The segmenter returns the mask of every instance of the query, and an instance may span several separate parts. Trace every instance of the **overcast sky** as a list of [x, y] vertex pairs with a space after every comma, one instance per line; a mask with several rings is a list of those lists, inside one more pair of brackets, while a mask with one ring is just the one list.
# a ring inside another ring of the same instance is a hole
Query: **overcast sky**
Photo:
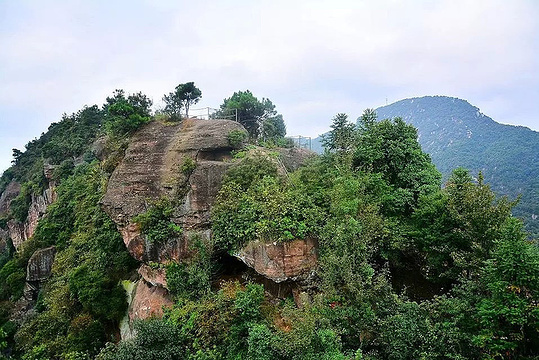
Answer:
[[539, 0], [422, 0], [316, 1], [277, 0], [261, 1], [153, 1], [149, 0], [103, 1], [0, 0], [0, 171], [10, 166], [12, 148], [23, 149], [26, 143], [46, 131], [50, 123], [59, 121], [63, 113], [72, 113], [85, 105], [100, 104], [118, 87], [130, 92], [143, 91], [159, 105], [162, 95], [171, 91], [177, 84], [192, 81], [202, 90], [203, 98], [195, 107], [217, 107], [235, 91], [250, 89], [256, 97], [268, 97], [283, 115], [290, 135], [316, 136], [329, 128], [331, 118], [338, 112], [347, 112], [353, 120], [366, 108], [373, 108], [405, 98], [426, 95], [446, 95], [465, 99], [498, 122], [523, 125], [539, 131]]

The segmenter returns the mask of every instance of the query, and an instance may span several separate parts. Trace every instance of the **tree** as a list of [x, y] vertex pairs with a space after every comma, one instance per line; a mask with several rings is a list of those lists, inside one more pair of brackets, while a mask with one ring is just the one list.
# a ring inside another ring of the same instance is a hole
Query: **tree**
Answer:
[[277, 115], [263, 120], [262, 125], [262, 138], [265, 140], [276, 140], [282, 138], [286, 135], [286, 126], [283, 119], [282, 114]]
[[392, 187], [393, 192], [390, 206], [385, 209], [387, 213], [410, 214], [416, 206], [420, 196], [437, 191], [440, 187], [441, 175], [432, 163], [429, 155], [423, 152], [417, 138], [417, 129], [407, 124], [400, 117], [392, 120], [386, 119], [376, 123], [369, 118], [373, 115], [366, 112], [366, 121], [360, 125], [356, 142], [357, 146], [354, 155], [353, 164], [356, 169], [379, 173], [388, 185]]
[[193, 82], [187, 82], [176, 86], [175, 91], [163, 96], [163, 100], [166, 104], [164, 111], [171, 116], [172, 119], [179, 120], [181, 117], [181, 110], [185, 107], [186, 117], [188, 119], [188, 113], [189, 109], [192, 104], [196, 104], [200, 99], [202, 95], [201, 90], [196, 87]]
[[332, 120], [331, 130], [328, 134], [323, 136], [322, 144], [328, 151], [335, 151], [338, 153], [347, 153], [353, 148], [356, 131], [356, 126], [348, 121], [348, 115], [343, 113], [338, 113]]
[[107, 129], [111, 134], [121, 136], [133, 132], [142, 125], [150, 120], [152, 101], [147, 96], [140, 92], [134, 94], [130, 94], [126, 97], [124, 90], [116, 89], [112, 97], [107, 97], [106, 102], [102, 107], [106, 112], [107, 119], [106, 124]]
[[373, 109], [365, 109], [362, 115], [358, 120], [358, 125], [360, 129], [365, 130], [366, 130], [373, 126], [377, 119], [377, 114], [375, 110]]
[[237, 119], [246, 129], [251, 137], [256, 139], [260, 136], [261, 130], [264, 131], [264, 121], [271, 121], [266, 123], [266, 130], [270, 131], [270, 127], [275, 129], [275, 132], [271, 131], [271, 135], [285, 133], [284, 122], [282, 122], [282, 116], [279, 118], [275, 109], [275, 105], [268, 99], [264, 98], [260, 101], [248, 90], [235, 92], [230, 98], [224, 99], [223, 103], [220, 107], [220, 111], [216, 116], [224, 116], [229, 114], [233, 111], [237, 111]]

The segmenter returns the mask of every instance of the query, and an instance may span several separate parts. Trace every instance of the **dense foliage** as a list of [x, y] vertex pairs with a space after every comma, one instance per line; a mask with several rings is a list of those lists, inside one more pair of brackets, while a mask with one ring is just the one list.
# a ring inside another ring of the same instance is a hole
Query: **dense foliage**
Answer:
[[[282, 329], [268, 313], [255, 329], [264, 339], [264, 353], [270, 358], [310, 359], [313, 343], [303, 343], [311, 335], [302, 322], [311, 318], [334, 344], [325, 344], [325, 349], [335, 349], [330, 358], [415, 359], [420, 358], [532, 358], [539, 350], [538, 314], [539, 280], [537, 270], [538, 248], [527, 241], [520, 222], [510, 216], [514, 203], [505, 198], [497, 198], [479, 173], [476, 181], [465, 169], [456, 169], [444, 188], [440, 188], [441, 177], [417, 142], [417, 131], [399, 119], [376, 122], [372, 111], [366, 111], [357, 127], [348, 123], [345, 114], [338, 114], [326, 139], [327, 153], [289, 176], [280, 173], [270, 156], [246, 157], [226, 175], [214, 212], [214, 232], [216, 240], [224, 250], [233, 251], [248, 240], [279, 241], [312, 237], [319, 241], [318, 291], [311, 295], [311, 305], [285, 313], [294, 315], [289, 331], [301, 331], [301, 337], [293, 341], [302, 344], [301, 351], [286, 354], [280, 353], [276, 344], [283, 343], [294, 349], [283, 337]], [[259, 351], [254, 341], [247, 344], [247, 353]], [[269, 306], [283, 318], [285, 309]], [[272, 204], [279, 204], [274, 212], [264, 212]], [[262, 225], [267, 223], [273, 232], [265, 233]]]
[[[125, 292], [117, 283], [133, 269], [134, 261], [127, 252], [120, 235], [111, 219], [99, 208], [99, 201], [105, 189], [106, 175], [100, 171], [98, 163], [76, 166], [73, 175], [63, 181], [58, 188], [58, 200], [49, 207], [48, 216], [40, 221], [33, 238], [25, 243], [25, 247], [11, 261], [15, 267], [20, 264], [24, 265], [33, 250], [53, 245], [58, 249], [53, 269], [53, 275], [40, 295], [41, 299], [36, 307], [37, 313], [25, 322], [15, 335], [16, 349], [24, 354], [23, 359], [46, 358], [65, 358], [69, 352], [90, 355], [95, 354], [111, 336], [110, 331], [124, 315], [126, 308]], [[24, 281], [25, 267], [19, 270]], [[12, 298], [16, 300], [22, 294], [13, 294]], [[8, 264], [2, 268], [4, 272], [8, 270]], [[10, 294], [3, 295], [4, 299]]]
[[380, 118], [402, 117], [405, 121], [417, 127], [421, 135], [419, 140], [425, 152], [431, 155], [433, 162], [442, 173], [445, 179], [449, 178], [453, 169], [460, 166], [469, 169], [474, 175], [482, 170], [485, 182], [489, 183], [496, 193], [513, 197], [522, 194], [522, 199], [513, 211], [515, 216], [523, 219], [527, 231], [539, 235], [539, 163], [535, 155], [539, 152], [539, 133], [526, 128], [497, 123], [464, 100], [440, 96], [430, 96], [403, 100], [380, 108], [376, 110]]
[[223, 104], [221, 104], [219, 112], [214, 116], [218, 117], [235, 119], [244, 126], [252, 139], [256, 139], [260, 138], [265, 141], [272, 140], [274, 141], [286, 135], [286, 127], [284, 123], [282, 115], [278, 114], [273, 103], [269, 99], [265, 98], [258, 100], [249, 90], [236, 92], [229, 98], [224, 99]]
[[[0, 219], [3, 228], [9, 220], [23, 220], [30, 198], [43, 189], [43, 164], [56, 164], [57, 199], [38, 224], [34, 236], [16, 252], [9, 240], [0, 259], [0, 353], [15, 359], [278, 359], [534, 359], [539, 351], [539, 249], [529, 241], [520, 221], [510, 215], [516, 201], [497, 197], [481, 174], [458, 168], [453, 171], [442, 189], [441, 176], [418, 144], [416, 129], [399, 119], [377, 121], [375, 112], [367, 109], [357, 125], [349, 122], [346, 114], [337, 114], [325, 142], [326, 151], [292, 173], [285, 169], [277, 151], [251, 146], [237, 152], [224, 177], [212, 214], [212, 238], [181, 230], [172, 220], [177, 204], [160, 199], [135, 219], [151, 247], [181, 236], [189, 236], [188, 260], [147, 265], [166, 268], [167, 285], [176, 303], [162, 318], [136, 322], [134, 338], [118, 341], [118, 323], [125, 314], [128, 302], [119, 281], [129, 278], [137, 264], [129, 255], [113, 221], [99, 207], [108, 177], [126, 137], [149, 119], [149, 100], [141, 94], [127, 96], [119, 90], [102, 108], [90, 107], [62, 121], [48, 137], [55, 146], [35, 139], [24, 153], [15, 151], [15, 164], [1, 179], [4, 188], [13, 177], [23, 184], [19, 195], [12, 203], [11, 212]], [[318, 245], [318, 266], [305, 283], [297, 284], [289, 298], [277, 298], [252, 275], [249, 281], [237, 273], [225, 274], [220, 266], [249, 241], [284, 243], [297, 239], [313, 239]], [[57, 249], [52, 275], [40, 291], [34, 311], [21, 325], [9, 320], [10, 312], [23, 293], [28, 260], [35, 250], [54, 245]], [[103, 162], [96, 161], [89, 144], [105, 131], [110, 136]], [[190, 157], [177, 169], [188, 177], [197, 166]], [[241, 148], [245, 134], [235, 133], [227, 139]], [[67, 139], [81, 126], [88, 133], [78, 139]], [[73, 149], [62, 154], [56, 147], [71, 144]]]

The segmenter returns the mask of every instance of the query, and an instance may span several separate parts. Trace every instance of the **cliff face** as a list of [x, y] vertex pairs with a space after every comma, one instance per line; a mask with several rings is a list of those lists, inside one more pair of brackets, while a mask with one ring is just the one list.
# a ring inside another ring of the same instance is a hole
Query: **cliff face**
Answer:
[[[222, 178], [229, 167], [233, 165], [231, 152], [233, 148], [228, 141], [230, 131], [245, 130], [238, 122], [223, 120], [200, 120], [188, 119], [179, 124], [165, 124], [155, 121], [140, 129], [131, 140], [124, 157], [109, 179], [107, 190], [101, 205], [115, 222], [131, 255], [142, 263], [138, 272], [141, 277], [134, 289], [129, 312], [129, 322], [139, 319], [162, 314], [161, 307], [173, 304], [166, 289], [166, 276], [164, 267], [153, 267], [151, 263], [165, 264], [171, 261], [183, 261], [191, 257], [190, 242], [194, 235], [207, 240], [211, 235], [210, 213], [221, 185]], [[297, 240], [290, 244], [267, 245], [259, 244], [250, 244], [236, 256], [249, 267], [273, 283], [286, 282], [288, 287], [293, 288], [289, 282], [306, 279], [317, 264], [317, 247], [314, 241]], [[146, 211], [158, 200], [165, 198], [175, 205], [171, 221], [183, 229], [181, 235], [158, 244], [148, 242], [134, 219], [137, 215]], [[295, 170], [313, 153], [297, 149], [280, 149], [280, 172]]]
[[[118, 226], [128, 250], [135, 259], [145, 262], [151, 261], [164, 263], [173, 260], [177, 261], [188, 256], [188, 241], [193, 234], [208, 237], [210, 228], [210, 210], [218, 191], [223, 176], [230, 163], [225, 161], [231, 159], [231, 148], [226, 137], [230, 131], [244, 129], [239, 123], [225, 120], [185, 120], [181, 124], [167, 125], [155, 121], [137, 133], [128, 146], [124, 159], [113, 173], [109, 181], [106, 194], [102, 202], [104, 208]], [[153, 203], [163, 198], [177, 204], [172, 221], [183, 228], [182, 236], [158, 245], [148, 243], [132, 219], [137, 215], [146, 211]], [[188, 162], [196, 164], [194, 168], [189, 171], [182, 170], [182, 166]]]
[[[52, 177], [53, 167], [49, 166], [45, 166], [44, 170], [44, 174], [48, 182], [48, 187], [39, 195], [32, 194], [31, 203], [28, 212], [27, 219], [22, 223], [13, 219], [8, 221], [7, 226], [7, 231], [0, 232], [0, 237], [7, 241], [7, 237], [11, 238], [16, 251], [27, 240], [32, 237], [39, 221], [46, 212], [48, 206], [54, 202], [57, 196], [56, 191], [56, 185]], [[11, 202], [20, 193], [21, 185], [13, 180], [7, 187], [0, 198], [0, 215], [8, 213]]]

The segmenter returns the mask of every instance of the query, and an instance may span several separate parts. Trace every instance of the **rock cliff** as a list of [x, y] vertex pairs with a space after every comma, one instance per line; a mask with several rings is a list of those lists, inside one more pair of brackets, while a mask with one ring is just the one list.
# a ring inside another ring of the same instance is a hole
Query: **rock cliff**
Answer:
[[[201, 120], [189, 119], [177, 124], [167, 124], [155, 121], [138, 131], [131, 140], [123, 158], [110, 177], [102, 206], [115, 222], [131, 255], [142, 263], [138, 271], [141, 277], [133, 291], [129, 314], [129, 321], [162, 314], [161, 306], [170, 306], [172, 303], [167, 291], [165, 268], [161, 265], [173, 261], [185, 261], [191, 256], [189, 243], [194, 235], [207, 239], [211, 237], [210, 213], [225, 173], [233, 164], [231, 152], [233, 148], [227, 139], [231, 131], [244, 129], [238, 122], [224, 120]], [[297, 240], [288, 244], [250, 244], [238, 254], [238, 258], [268, 281], [275, 283], [278, 290], [295, 288], [290, 282], [305, 280], [317, 264], [317, 243], [312, 240]], [[134, 218], [147, 210], [157, 201], [164, 198], [175, 205], [171, 221], [183, 229], [181, 235], [158, 244], [150, 243], [142, 233]], [[313, 153], [302, 149], [278, 149], [280, 155], [279, 172], [294, 171]]]
[[[153, 261], [163, 263], [173, 260], [177, 261], [188, 256], [188, 240], [195, 233], [208, 237], [210, 228], [210, 210], [218, 191], [223, 176], [230, 163], [225, 161], [232, 158], [230, 154], [232, 148], [226, 136], [233, 130], [244, 130], [238, 122], [223, 120], [186, 120], [179, 124], [164, 124], [156, 121], [149, 124], [137, 133], [131, 141], [124, 158], [112, 174], [102, 203], [105, 210], [117, 224], [128, 250], [135, 259], [145, 262]], [[157, 246], [146, 241], [137, 224], [133, 222], [133, 217], [146, 211], [153, 203], [163, 198], [177, 204], [172, 221], [183, 228], [182, 235]], [[194, 163], [194, 169], [186, 169], [181, 166], [189, 162]]]
[[[39, 221], [46, 212], [48, 206], [54, 202], [57, 196], [56, 191], [56, 185], [52, 175], [54, 167], [47, 164], [44, 168], [44, 174], [47, 181], [47, 188], [39, 195], [32, 194], [28, 214], [26, 220], [22, 223], [14, 219], [7, 221], [7, 231], [0, 232], [0, 237], [7, 241], [7, 237], [11, 238], [14, 247], [17, 251], [21, 245], [33, 235]], [[13, 180], [7, 187], [0, 197], [0, 215], [8, 213], [11, 202], [19, 193], [21, 189], [21, 185]]]

